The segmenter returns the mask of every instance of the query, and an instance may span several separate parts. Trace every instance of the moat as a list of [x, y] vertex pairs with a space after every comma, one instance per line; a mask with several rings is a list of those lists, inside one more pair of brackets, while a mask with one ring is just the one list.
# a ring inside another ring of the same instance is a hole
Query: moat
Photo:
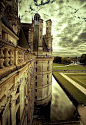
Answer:
[[76, 109], [76, 108], [69, 99], [65, 93], [54, 78], [52, 75], [52, 97], [51, 106], [50, 117], [51, 121], [64, 120], [69, 120], [73, 118], [74, 113]]
[[50, 103], [47, 105], [43, 107], [43, 106], [39, 108], [40, 110], [39, 112], [40, 116], [44, 116], [45, 121], [54, 121], [52, 122], [56, 121], [67, 120], [72, 120], [74, 117], [75, 111], [76, 113], [76, 108], [70, 100], [66, 94], [60, 86], [53, 76], [52, 77], [52, 98], [51, 103]]

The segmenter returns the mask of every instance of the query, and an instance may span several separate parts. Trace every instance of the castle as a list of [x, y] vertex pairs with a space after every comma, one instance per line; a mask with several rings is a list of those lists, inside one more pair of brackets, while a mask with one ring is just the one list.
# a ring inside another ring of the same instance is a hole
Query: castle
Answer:
[[25, 23], [21, 23], [20, 21], [20, 17], [18, 17], [18, 0], [1, 0], [0, 3], [0, 125], [32, 125], [33, 121], [34, 105], [37, 106], [45, 106], [51, 101], [52, 95], [52, 64], [53, 60], [52, 53], [52, 42], [53, 38], [51, 34], [52, 22], [50, 19], [46, 21], [46, 33], [47, 34], [43, 35], [43, 20], [39, 14], [40, 13], [36, 13], [32, 19], [32, 23], [31, 24]]

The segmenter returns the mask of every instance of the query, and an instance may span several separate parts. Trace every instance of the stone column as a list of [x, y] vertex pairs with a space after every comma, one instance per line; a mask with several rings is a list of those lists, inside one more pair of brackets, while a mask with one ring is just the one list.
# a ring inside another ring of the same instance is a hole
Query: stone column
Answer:
[[13, 52], [14, 51], [10, 50], [10, 65], [13, 65], [14, 64], [13, 59]]
[[5, 57], [4, 62], [5, 66], [8, 67], [9, 65], [9, 61], [10, 59], [9, 58], [10, 56], [8, 52], [10, 50], [7, 48], [5, 48], [4, 51], [5, 56], [3, 57]]
[[0, 47], [0, 68], [1, 68], [5, 67], [3, 66], [4, 60], [4, 56], [3, 52], [4, 48]]
[[24, 62], [24, 54], [26, 53], [22, 52], [22, 62]]
[[14, 51], [14, 64], [17, 65], [18, 63], [18, 50], [16, 48]]
[[0, 18], [0, 39], [2, 39], [2, 26], [1, 15]]
[[9, 34], [5, 33], [5, 40], [8, 41], [8, 35]]

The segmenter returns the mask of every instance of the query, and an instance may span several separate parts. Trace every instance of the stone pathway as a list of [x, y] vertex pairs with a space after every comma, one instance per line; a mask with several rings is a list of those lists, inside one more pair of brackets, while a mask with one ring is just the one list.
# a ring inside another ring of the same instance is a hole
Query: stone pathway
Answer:
[[80, 114], [82, 123], [84, 124], [82, 125], [86, 125], [86, 106], [78, 106], [78, 113]]
[[[61, 75], [71, 83], [76, 87], [83, 93], [86, 95], [86, 89], [73, 80], [67, 76], [63, 73], [60, 73]], [[84, 106], [79, 105], [78, 108], [78, 113], [80, 114], [82, 123], [84, 124], [82, 125], [86, 125], [86, 106], [82, 105]]]
[[73, 80], [67, 76], [63, 73], [60, 73], [61, 75], [71, 83], [76, 87], [83, 93], [86, 95], [86, 89]]

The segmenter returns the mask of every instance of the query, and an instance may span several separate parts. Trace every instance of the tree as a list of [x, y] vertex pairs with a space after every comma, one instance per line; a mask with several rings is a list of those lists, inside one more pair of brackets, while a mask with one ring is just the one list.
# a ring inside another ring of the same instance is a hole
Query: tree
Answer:
[[86, 65], [86, 54], [82, 54], [80, 58], [80, 63], [84, 63], [82, 64]]
[[65, 64], [67, 63], [67, 57], [62, 57], [61, 60], [62, 63]]
[[54, 56], [54, 61], [52, 62], [57, 63], [61, 63], [61, 57], [57, 57], [59, 56], [55, 57]]
[[71, 58], [67, 58], [67, 63], [70, 64], [71, 62]]

